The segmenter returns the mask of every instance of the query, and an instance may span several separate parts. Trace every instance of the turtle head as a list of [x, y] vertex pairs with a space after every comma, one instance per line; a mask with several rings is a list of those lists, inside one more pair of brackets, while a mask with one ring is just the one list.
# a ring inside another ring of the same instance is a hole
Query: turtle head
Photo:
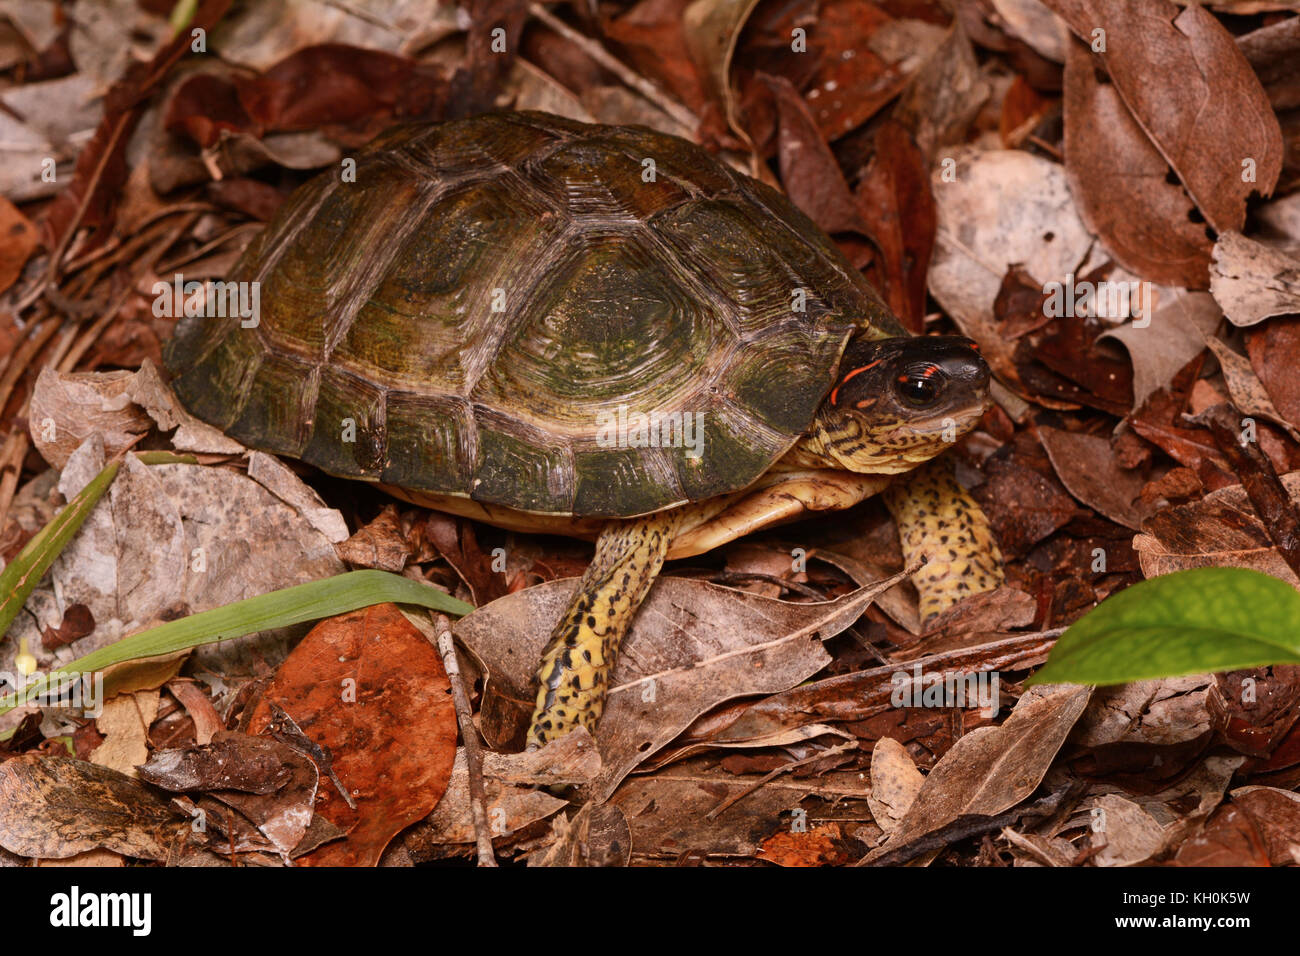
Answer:
[[814, 450], [837, 467], [861, 473], [891, 474], [906, 471], [935, 456], [973, 428], [991, 404], [989, 391], [990, 371], [973, 340], [958, 336], [902, 337], [877, 340], [854, 339], [846, 349], [834, 387], [820, 409], [809, 440]]

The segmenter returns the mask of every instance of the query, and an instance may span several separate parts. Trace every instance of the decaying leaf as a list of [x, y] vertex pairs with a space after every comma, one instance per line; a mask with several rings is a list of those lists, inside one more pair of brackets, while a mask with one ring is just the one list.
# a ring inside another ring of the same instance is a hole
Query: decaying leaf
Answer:
[[[1142, 533], [1134, 537], [1133, 548], [1138, 552], [1144, 576], [1149, 578], [1192, 567], [1221, 566], [1251, 568], [1279, 578], [1300, 589], [1300, 581], [1277, 550], [1239, 484], [1209, 493], [1200, 501], [1169, 508], [1154, 514], [1144, 521]], [[1300, 472], [1281, 476], [1282, 483], [1293, 503], [1300, 503]]]
[[1279, 425], [1294, 438], [1300, 441], [1300, 431], [1285, 418], [1274, 405], [1263, 385], [1255, 374], [1248, 359], [1233, 351], [1219, 339], [1210, 338], [1206, 343], [1218, 359], [1234, 405], [1247, 415], [1262, 417]]
[[1268, 196], [1277, 181], [1282, 166], [1282, 136], [1264, 90], [1228, 31], [1205, 8], [1195, 5], [1180, 9], [1172, 0], [1044, 0], [1085, 43], [1095, 42], [1094, 30], [1103, 30], [1106, 47], [1100, 56], [1124, 104], [1177, 173], [1210, 225], [1221, 232], [1243, 227], [1247, 198], [1255, 191]]
[[[545, 787], [585, 786], [595, 779], [601, 767], [600, 757], [590, 736], [583, 727], [537, 751], [509, 755], [490, 751], [483, 754], [483, 773], [486, 809], [494, 840], [508, 842], [567, 806], [567, 802], [546, 792]], [[432, 857], [434, 849], [471, 845], [476, 838], [471, 811], [468, 767], [462, 747], [457, 752], [446, 792], [432, 813], [406, 833], [403, 840], [417, 860]]]
[[892, 835], [906, 815], [924, 783], [924, 778], [903, 745], [891, 737], [882, 737], [872, 751], [871, 770], [871, 792], [867, 799], [874, 820], [887, 835]]
[[730, 81], [730, 68], [742, 27], [757, 4], [757, 0], [695, 0], [682, 14], [687, 48], [698, 69], [706, 78], [709, 92], [722, 111], [732, 129], [744, 138], [745, 134], [737, 119], [735, 98]]
[[941, 148], [964, 143], [968, 128], [991, 94], [991, 86], [981, 73], [969, 38], [957, 19], [939, 45], [913, 75], [893, 110], [893, 118], [911, 133], [917, 145], [933, 165]]
[[[626, 638], [613, 676], [607, 705], [595, 736], [605, 765], [592, 788], [597, 798], [608, 795], [626, 774], [713, 706], [739, 696], [785, 690], [812, 675], [830, 660], [820, 642], [850, 626], [879, 592], [897, 582], [897, 577], [830, 602], [807, 604], [783, 602], [690, 579], [666, 578], [657, 582]], [[565, 579], [503, 597], [456, 622], [455, 633], [482, 663], [502, 698], [531, 703], [534, 668], [554, 624], [573, 593], [576, 582]]]
[[15, 757], [0, 764], [0, 846], [20, 856], [61, 859], [101, 847], [127, 856], [152, 860], [166, 860], [172, 846], [184, 840], [190, 825], [141, 782], [112, 769], [70, 758], [56, 758], [33, 754]]
[[1188, 218], [1195, 205], [1180, 186], [1167, 182], [1168, 164], [1125, 105], [1115, 84], [1099, 82], [1094, 56], [1082, 41], [1069, 40], [1065, 72], [1065, 161], [1071, 187], [1078, 199], [1081, 217], [1120, 263], [1151, 282], [1202, 289], [1208, 286], [1211, 243], [1202, 226]]
[[954, 151], [948, 168], [941, 162], [933, 171], [931, 183], [938, 213], [938, 232], [928, 280], [930, 292], [965, 333], [978, 341], [997, 374], [1014, 384], [1018, 378], [1012, 358], [1015, 343], [1007, 340], [995, 323], [993, 307], [1008, 269], [1015, 263], [1037, 283], [1063, 282], [1068, 274], [1081, 273], [1094, 241], [1077, 213], [1062, 167], [1022, 151], [1001, 150], [983, 151], [966, 148]]
[[1145, 862], [1164, 845], [1164, 832], [1160, 824], [1137, 804], [1115, 794], [1099, 796], [1094, 805], [1093, 832], [1099, 836], [1093, 838], [1102, 845], [1095, 857], [1096, 866], [1130, 866]]
[[528, 866], [594, 867], [625, 866], [630, 858], [631, 838], [627, 821], [619, 807], [606, 803], [588, 803], [581, 808], [570, 822], [561, 816], [556, 818], [554, 831], [556, 839], [543, 855], [531, 857]]
[[1126, 347], [1133, 366], [1133, 409], [1140, 409], [1157, 390], [1168, 387], [1176, 375], [1204, 350], [1206, 338], [1215, 330], [1223, 316], [1211, 294], [1181, 289], [1162, 289], [1157, 292], [1154, 313], [1149, 317], [1141, 317], [1104, 333], [1103, 338], [1114, 338]]
[[1136, 530], [1141, 526], [1143, 506], [1138, 499], [1145, 482], [1141, 474], [1120, 467], [1108, 440], [1101, 436], [1040, 427], [1038, 434], [1062, 483], [1080, 501], [1120, 524]]
[[282, 709], [314, 743], [329, 750], [333, 771], [356, 804], [352, 808], [330, 784], [319, 789], [317, 812], [348, 834], [345, 839], [328, 843], [298, 861], [300, 866], [375, 865], [391, 839], [405, 827], [429, 814], [445, 791], [451, 772], [458, 729], [448, 681], [439, 653], [393, 604], [383, 604], [324, 621], [313, 628], [279, 669], [258, 704], [249, 725], [249, 733], [260, 733], [273, 723], [272, 703]]
[[1087, 704], [1092, 689], [1085, 686], [1050, 686], [1028, 690], [1002, 726], [978, 728], [960, 738], [929, 774], [910, 809], [886, 843], [869, 854], [864, 863], [873, 861], [967, 816], [993, 817], [1024, 801], [1038, 786], [1057, 752]]
[[147, 738], [149, 728], [157, 714], [159, 705], [159, 692], [155, 689], [117, 695], [104, 704], [102, 713], [96, 718], [96, 727], [106, 738], [90, 757], [91, 762], [113, 769], [132, 777], [137, 775], [136, 767], [148, 758]]
[[[753, 790], [754, 778], [738, 777], [695, 760], [644, 777], [637, 775], [626, 780], [609, 800], [623, 812], [631, 832], [633, 864], [655, 861], [675, 861], [688, 853], [700, 858], [746, 858], [758, 856], [765, 841], [778, 831], [789, 833], [795, 824], [791, 812], [814, 790], [830, 799], [865, 800], [866, 786], [858, 774], [834, 774], [816, 781], [778, 777]], [[747, 789], [752, 791], [714, 816], [708, 814]], [[705, 829], [691, 822], [702, 818], [710, 822]], [[880, 831], [868, 825], [869, 834], [878, 837]], [[805, 820], [803, 826], [811, 829], [817, 822]]]
[[47, 366], [38, 377], [32, 393], [29, 426], [34, 447], [54, 468], [63, 468], [74, 451], [93, 433], [102, 437], [107, 457], [111, 457], [135, 444], [153, 425], [152, 418], [130, 400], [130, 391], [137, 374], [124, 371], [104, 373], [60, 373]]
[[1300, 313], [1300, 259], [1233, 231], [1222, 233], [1214, 248], [1214, 259], [1211, 271], [1211, 292], [1230, 321], [1236, 326], [1252, 326], [1272, 316]]
[[1300, 795], [1280, 788], [1261, 786], [1248, 786], [1231, 791], [1232, 804], [1248, 814], [1265, 843], [1270, 863], [1275, 866], [1292, 866], [1300, 864]]
[[174, 793], [199, 792], [198, 804], [216, 834], [209, 837], [214, 849], [227, 849], [232, 841], [246, 852], [272, 851], [286, 861], [304, 840], [313, 819], [313, 809], [321, 777], [311, 759], [282, 741], [222, 731], [210, 745], [156, 752], [140, 772], [143, 779]]
[[171, 792], [183, 792], [209, 790], [230, 790], [259, 794], [273, 793], [289, 782], [292, 774], [285, 761], [287, 745], [268, 737], [253, 737], [243, 734], [223, 731], [216, 735], [213, 743], [186, 748], [156, 750], [140, 769], [141, 779]]
[[[36, 589], [12, 629], [11, 638], [27, 638], [43, 668], [80, 656], [158, 621], [343, 572], [330, 539], [309, 522], [328, 508], [283, 465], [264, 455], [263, 484], [228, 469], [182, 464], [148, 466], [128, 455], [113, 485], [51, 569], [52, 584]], [[234, 663], [243, 655], [246, 674], [285, 654], [287, 634], [267, 633], [200, 649], [197, 654], [204, 661]], [[60, 479], [60, 491], [69, 499], [104, 465], [103, 444], [94, 435], [71, 456]], [[97, 624], [93, 633], [49, 653], [40, 648], [41, 629], [59, 626], [67, 607], [84, 604]], [[300, 508], [286, 504], [287, 487], [298, 490]]]
[[1073, 743], [1090, 748], [1134, 744], [1168, 747], [1203, 738], [1215, 727], [1210, 711], [1209, 692], [1214, 680], [1204, 674], [1184, 677], [1143, 681], [1096, 688], [1086, 710], [1077, 723], [1071, 737]]

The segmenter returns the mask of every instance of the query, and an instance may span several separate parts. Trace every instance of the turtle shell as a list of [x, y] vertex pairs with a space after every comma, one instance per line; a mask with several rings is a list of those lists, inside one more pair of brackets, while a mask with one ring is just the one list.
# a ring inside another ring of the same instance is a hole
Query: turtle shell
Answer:
[[[333, 474], [534, 512], [586, 516], [633, 516], [742, 489], [759, 477], [810, 426], [853, 327], [879, 337], [905, 334], [872, 289], [822, 232], [777, 191], [731, 170], [695, 144], [643, 128], [589, 125], [538, 113], [516, 112], [395, 129], [372, 143], [356, 158], [355, 181], [332, 170], [299, 188], [247, 250], [226, 282], [258, 283], [257, 324], [236, 316], [183, 318], [165, 354], [176, 392], [191, 412], [251, 447], [299, 458]], [[681, 424], [701, 426], [696, 444]]]

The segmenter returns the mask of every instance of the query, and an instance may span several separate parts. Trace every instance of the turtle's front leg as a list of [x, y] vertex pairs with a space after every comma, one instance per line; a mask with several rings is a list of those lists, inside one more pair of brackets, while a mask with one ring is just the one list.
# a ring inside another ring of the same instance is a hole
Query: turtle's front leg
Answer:
[[527, 737], [528, 749], [535, 749], [584, 725], [592, 733], [603, 710], [619, 648], [639, 607], [659, 573], [681, 516], [678, 512], [667, 512], [636, 519], [614, 521], [607, 525], [597, 541], [595, 555], [565, 613], [553, 631], [539, 664], [537, 701]]
[[927, 563], [911, 577], [920, 594], [920, 612], [923, 623], [945, 611], [966, 597], [996, 588], [1003, 583], [1002, 557], [988, 520], [979, 506], [956, 480], [947, 462], [936, 459], [900, 477], [885, 491], [884, 500], [895, 518], [906, 564], [922, 560]]

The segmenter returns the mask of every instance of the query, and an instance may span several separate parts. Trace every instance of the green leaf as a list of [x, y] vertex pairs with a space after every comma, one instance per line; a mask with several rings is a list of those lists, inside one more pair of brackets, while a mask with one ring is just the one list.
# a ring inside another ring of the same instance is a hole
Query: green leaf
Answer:
[[1060, 683], [1115, 684], [1139, 680], [1226, 671], [1279, 664], [1300, 664], [1300, 593], [1282, 580], [1249, 569], [1208, 567], [1182, 571], [1144, 581], [1109, 597], [1068, 629], [1056, 643], [1045, 666], [1034, 674], [1028, 684]]
[[[471, 612], [474, 606], [458, 600], [431, 585], [379, 570], [360, 570], [279, 590], [182, 618], [120, 640], [61, 667], [59, 674], [87, 674], [130, 660], [157, 656], [262, 631], [329, 617], [384, 602], [415, 605], [458, 616]], [[0, 703], [0, 715], [19, 705], [44, 689], [44, 678], [31, 683], [18, 698]]]

